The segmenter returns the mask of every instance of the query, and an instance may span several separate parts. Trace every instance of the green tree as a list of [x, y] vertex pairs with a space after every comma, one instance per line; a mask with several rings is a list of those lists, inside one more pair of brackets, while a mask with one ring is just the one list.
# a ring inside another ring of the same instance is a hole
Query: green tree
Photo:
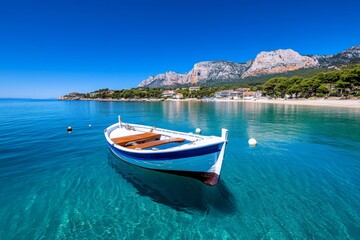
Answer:
[[266, 95], [271, 96], [276, 96], [276, 93], [275, 88], [277, 85], [279, 81], [279, 79], [277, 78], [272, 78], [265, 82], [265, 84], [263, 86], [263, 90]]
[[279, 97], [284, 98], [286, 93], [291, 86], [291, 84], [290, 79], [289, 79], [285, 77], [281, 77], [277, 79], [277, 83], [274, 89], [277, 96], [281, 96]]
[[327, 84], [322, 84], [318, 87], [317, 92], [320, 93], [321, 95], [325, 95], [329, 93], [329, 90]]
[[340, 80], [350, 83], [351, 85], [349, 88], [351, 89], [356, 86], [359, 86], [360, 84], [360, 66], [358, 66], [352, 69], [347, 69], [342, 72], [340, 76]]
[[298, 76], [293, 76], [289, 79], [291, 84], [298, 84], [305, 78]]
[[297, 98], [299, 93], [301, 92], [301, 88], [299, 84], [292, 84], [287, 91], [287, 95], [288, 94], [292, 95], [295, 94], [295, 98]]
[[352, 85], [348, 82], [345, 82], [341, 80], [339, 80], [335, 83], [334, 87], [337, 89], [340, 89], [340, 94], [343, 95], [343, 91], [347, 88], [348, 88]]
[[305, 79], [303, 79], [299, 85], [300, 91], [302, 96], [308, 98], [306, 97], [310, 97], [312, 92], [311, 79], [309, 78]]
[[311, 95], [316, 95], [316, 94], [318, 91], [318, 89], [321, 85], [321, 81], [318, 79], [311, 79]]

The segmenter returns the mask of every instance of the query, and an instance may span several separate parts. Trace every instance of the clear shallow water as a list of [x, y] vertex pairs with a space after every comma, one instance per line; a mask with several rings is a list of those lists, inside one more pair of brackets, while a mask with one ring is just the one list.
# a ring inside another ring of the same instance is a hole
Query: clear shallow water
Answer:
[[[360, 239], [360, 110], [324, 107], [288, 106], [253, 103], [183, 103], [179, 102], [149, 103], [23, 100], [0, 100], [0, 239]], [[152, 125], [184, 131], [192, 131], [199, 126], [206, 135], [220, 135], [221, 126], [229, 129], [229, 140], [220, 183], [214, 187], [206, 186], [196, 180], [142, 169], [121, 162], [108, 150], [102, 131], [109, 125], [117, 121], [117, 114], [123, 115], [124, 121]], [[258, 147], [249, 147], [247, 141], [250, 136], [258, 140]], [[73, 132], [69, 135], [66, 130], [69, 125], [73, 127]]]

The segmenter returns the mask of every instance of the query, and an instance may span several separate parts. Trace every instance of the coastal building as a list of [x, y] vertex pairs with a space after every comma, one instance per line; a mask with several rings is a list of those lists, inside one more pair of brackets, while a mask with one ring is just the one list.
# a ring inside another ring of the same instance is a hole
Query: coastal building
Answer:
[[215, 98], [220, 98], [237, 99], [241, 99], [243, 95], [243, 91], [233, 90], [226, 90], [218, 92], [215, 94]]
[[249, 88], [238, 88], [234, 90], [238, 92], [241, 94], [242, 94], [249, 91], [251, 89]]
[[91, 92], [89, 93], [90, 97], [96, 97], [98, 94], [98, 92]]
[[193, 87], [189, 87], [189, 91], [196, 91], [200, 90], [200, 86], [191, 86]]
[[249, 88], [239, 88], [235, 89], [232, 93], [233, 99], [243, 99], [244, 95], [244, 93], [248, 92], [251, 89]]
[[234, 91], [232, 91], [231, 94], [231, 98], [235, 100], [241, 99], [242, 95], [242, 93], [236, 90]]
[[231, 96], [231, 92], [234, 90], [226, 90], [222, 91], [215, 93], [215, 98], [229, 98]]
[[184, 98], [182, 93], [177, 93], [172, 97], [175, 99], [180, 99]]
[[246, 100], [253, 99], [257, 98], [261, 96], [261, 92], [259, 91], [255, 92], [251, 91], [249, 91], [249, 88], [238, 88], [240, 89], [232, 90], [225, 90], [218, 92], [215, 94], [215, 98], [220, 99], [232, 99], [236, 100], [238, 99], [242, 99]]
[[255, 99], [259, 97], [260, 97], [261, 93], [260, 95], [260, 92], [257, 92], [249, 91], [244, 93], [243, 94], [243, 100], [250, 100]]
[[165, 90], [167, 91], [163, 91], [162, 94], [163, 97], [173, 97], [175, 93], [173, 90]]

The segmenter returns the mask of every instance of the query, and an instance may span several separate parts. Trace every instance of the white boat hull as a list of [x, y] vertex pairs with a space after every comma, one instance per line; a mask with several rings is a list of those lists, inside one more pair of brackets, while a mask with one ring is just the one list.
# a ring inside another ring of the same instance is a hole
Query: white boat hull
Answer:
[[[105, 136], [112, 152], [122, 160], [134, 165], [145, 168], [165, 172], [192, 177], [200, 180], [209, 185], [215, 185], [218, 181], [220, 174], [223, 159], [227, 140], [227, 129], [222, 130], [224, 136], [220, 137], [211, 136], [210, 137], [184, 133], [161, 129], [151, 130], [171, 137], [184, 137], [191, 143], [186, 143], [178, 146], [162, 149], [134, 150], [115, 144], [111, 139], [115, 136], [122, 136], [122, 134], [130, 134], [123, 129], [124, 125], [122, 122], [111, 126], [105, 130]], [[149, 131], [152, 127], [132, 124], [132, 131]]]

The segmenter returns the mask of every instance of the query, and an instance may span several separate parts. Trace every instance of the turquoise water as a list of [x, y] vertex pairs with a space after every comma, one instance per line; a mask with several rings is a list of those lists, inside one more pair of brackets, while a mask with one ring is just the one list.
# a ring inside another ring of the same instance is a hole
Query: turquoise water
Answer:
[[[360, 110], [327, 107], [289, 106], [253, 103], [231, 103], [221, 102], [199, 103], [173, 102], [149, 103], [75, 101], [24, 100], [0, 100], [0, 239], [233, 239], [360, 239]], [[117, 121], [117, 114], [122, 114], [124, 121], [151, 125], [189, 132], [198, 127], [207, 135], [219, 135], [222, 127], [229, 128], [229, 140], [222, 171], [221, 181], [213, 188], [192, 179], [142, 169], [120, 162], [108, 149], [103, 134], [104, 128]], [[247, 141], [250, 136], [258, 140], [258, 147], [249, 147]], [[68, 126], [73, 126], [73, 132], [69, 135], [66, 130]]]

